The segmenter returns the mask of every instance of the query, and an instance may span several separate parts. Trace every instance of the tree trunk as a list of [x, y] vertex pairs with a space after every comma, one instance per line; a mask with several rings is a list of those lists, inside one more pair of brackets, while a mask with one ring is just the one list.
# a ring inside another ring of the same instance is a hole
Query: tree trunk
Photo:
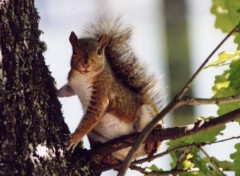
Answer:
[[[164, 4], [164, 9], [166, 32], [166, 48], [168, 63], [168, 70], [170, 71], [169, 76], [170, 84], [169, 89], [170, 87], [170, 98], [174, 98], [174, 97], [178, 92], [180, 87], [183, 87], [187, 80], [190, 76], [190, 66], [188, 34], [187, 27], [186, 6], [186, 2], [183, 0], [165, 0], [163, 6]], [[183, 107], [173, 112], [173, 117], [171, 120], [174, 125], [185, 125], [194, 122], [193, 115], [193, 107], [189, 106], [187, 107]], [[191, 97], [191, 90], [190, 95]]]
[[45, 63], [42, 53], [45, 49], [45, 45], [39, 38], [41, 32], [38, 28], [39, 17], [34, 4], [34, 0], [18, 0], [14, 1], [6, 0], [0, 2], [0, 39], [1, 41], [0, 50], [2, 54], [2, 69], [0, 65], [0, 148], [0, 175], [94, 175], [85, 159], [75, 155], [65, 155], [64, 146], [66, 139], [66, 134], [70, 134], [68, 128], [64, 121], [61, 111], [61, 106], [56, 96], [56, 92], [53, 79]]

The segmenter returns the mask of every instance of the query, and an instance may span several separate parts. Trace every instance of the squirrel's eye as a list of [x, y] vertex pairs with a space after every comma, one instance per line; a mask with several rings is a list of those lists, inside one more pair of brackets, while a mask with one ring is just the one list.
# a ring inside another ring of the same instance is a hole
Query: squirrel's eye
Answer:
[[73, 55], [76, 55], [76, 50], [73, 50]]
[[73, 54], [71, 55], [76, 55], [77, 54], [77, 50], [75, 49], [73, 49]]
[[97, 51], [97, 54], [100, 55], [102, 54], [102, 49], [100, 47]]

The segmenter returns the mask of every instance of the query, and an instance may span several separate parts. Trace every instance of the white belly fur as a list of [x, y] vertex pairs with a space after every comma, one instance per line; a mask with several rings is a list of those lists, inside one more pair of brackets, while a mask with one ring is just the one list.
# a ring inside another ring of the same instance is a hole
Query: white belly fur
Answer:
[[[101, 139], [100, 136], [96, 137], [96, 141], [102, 142], [102, 143], [121, 136], [130, 134], [135, 132], [139, 132], [152, 120], [155, 115], [152, 111], [153, 111], [150, 105], [143, 105], [138, 111], [137, 115], [135, 115], [139, 118], [130, 123], [125, 123], [127, 122], [122, 121], [117, 117], [110, 113], [106, 113], [103, 118], [99, 123], [93, 130], [94, 131], [105, 137], [105, 139]], [[94, 134], [91, 134], [92, 136], [94, 139]]]
[[[123, 161], [125, 159], [131, 148], [132, 147], [128, 147], [117, 151], [113, 153], [112, 154], [113, 157], [121, 161]], [[135, 154], [134, 153], [133, 159], [140, 157], [142, 157], [147, 155], [144, 148], [145, 148], [145, 145], [143, 144], [141, 144], [139, 148]]]
[[74, 91], [77, 96], [78, 94], [78, 97], [82, 105], [84, 113], [86, 112], [88, 106], [91, 99], [92, 93], [92, 82], [91, 78], [85, 77], [77, 77], [79, 78], [72, 79], [69, 83], [69, 84]]
[[[150, 105], [144, 105], [139, 109], [138, 116], [139, 117], [136, 122], [132, 122], [132, 124], [128, 124], [124, 122], [119, 120], [118, 118], [113, 115], [109, 113], [106, 114], [103, 119], [93, 130], [100, 134], [100, 136], [93, 132], [88, 133], [89, 140], [93, 142], [99, 142], [103, 143], [115, 138], [133, 133], [133, 132], [142, 131], [142, 130], [152, 119], [154, 114], [149, 106]], [[127, 147], [127, 148], [119, 150], [113, 153], [112, 154], [113, 157], [119, 160], [124, 160], [128, 153], [131, 148], [132, 147]], [[133, 157], [134, 158], [140, 157], [146, 155], [146, 153], [144, 149], [145, 145], [143, 143], [139, 148], [138, 150]], [[137, 129], [132, 127], [138, 127]]]
[[[101, 122], [93, 129], [94, 132], [90, 132], [90, 134], [88, 135], [90, 139], [91, 140], [95, 142], [99, 142], [103, 143], [115, 138], [125, 135], [127, 135], [134, 132], [132, 124], [129, 124], [120, 120], [116, 117], [113, 115], [109, 113], [106, 113], [103, 118]], [[94, 133], [95, 132], [99, 133], [101, 135], [98, 135]], [[101, 137], [102, 136], [104, 137]]]

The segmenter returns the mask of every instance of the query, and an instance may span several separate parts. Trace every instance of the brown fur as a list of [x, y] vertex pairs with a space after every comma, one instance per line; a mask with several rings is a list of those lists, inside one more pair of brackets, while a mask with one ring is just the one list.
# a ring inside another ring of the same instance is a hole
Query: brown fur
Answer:
[[[68, 148], [73, 150], [81, 139], [87, 134], [91, 144], [98, 142], [105, 142], [117, 137], [135, 132], [141, 131], [159, 112], [157, 105], [156, 100], [152, 94], [153, 82], [151, 77], [147, 76], [146, 72], [138, 62], [128, 43], [131, 33], [131, 29], [122, 29], [117, 20], [112, 27], [107, 30], [100, 27], [98, 31], [99, 23], [91, 27], [92, 31], [88, 31], [88, 36], [78, 39], [76, 35], [72, 32], [69, 39], [72, 45], [73, 51], [71, 62], [71, 69], [68, 76], [68, 84], [62, 87], [58, 93], [60, 97], [70, 96], [76, 93], [82, 103], [85, 114], [71, 138]], [[157, 146], [155, 142], [150, 145], [142, 146], [136, 156], [142, 156], [143, 154], [152, 153]], [[120, 160], [124, 159], [129, 148], [114, 152], [113, 156]], [[144, 153], [144, 147], [146, 151]]]

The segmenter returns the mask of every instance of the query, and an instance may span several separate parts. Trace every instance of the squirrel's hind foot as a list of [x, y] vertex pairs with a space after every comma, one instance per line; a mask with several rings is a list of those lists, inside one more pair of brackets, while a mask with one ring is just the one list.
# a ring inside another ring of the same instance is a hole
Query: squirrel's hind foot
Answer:
[[160, 142], [158, 141], [150, 141], [146, 142], [144, 149], [146, 153], [147, 154], [149, 159], [151, 160], [151, 158], [154, 154], [155, 153], [156, 153], [160, 144]]

